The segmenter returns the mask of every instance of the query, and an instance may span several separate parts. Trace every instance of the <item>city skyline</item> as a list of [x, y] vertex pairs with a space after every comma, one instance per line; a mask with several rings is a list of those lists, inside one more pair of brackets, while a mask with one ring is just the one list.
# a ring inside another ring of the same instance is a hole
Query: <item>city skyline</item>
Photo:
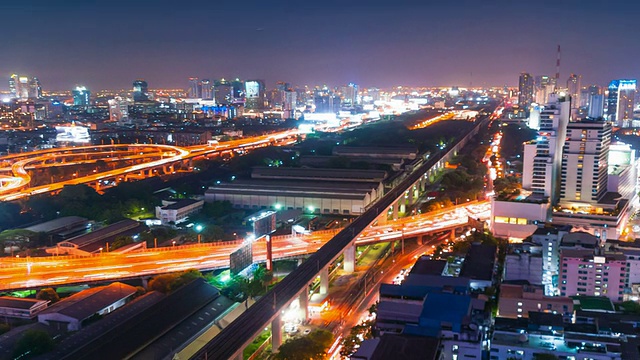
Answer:
[[[279, 80], [297, 84], [334, 86], [354, 82], [364, 87], [417, 86], [515, 86], [520, 72], [550, 75], [555, 73], [556, 45], [562, 45], [561, 78], [563, 82], [571, 73], [582, 74], [584, 85], [593, 83], [603, 85], [616, 78], [638, 78], [640, 73], [631, 67], [627, 59], [640, 55], [640, 47], [634, 46], [633, 33], [624, 30], [640, 4], [594, 1], [556, 3], [548, 1], [518, 2], [496, 1], [482, 6], [466, 1], [450, 4], [403, 1], [390, 4], [379, 1], [344, 4], [333, 1], [300, 5], [285, 0], [266, 4], [250, 0], [240, 8], [230, 4], [212, 4], [198, 1], [176, 6], [169, 1], [128, 3], [59, 1], [55, 5], [40, 0], [0, 6], [3, 12], [14, 14], [5, 20], [5, 29], [1, 42], [6, 50], [0, 54], [0, 76], [7, 78], [14, 72], [37, 76], [46, 90], [65, 90], [81, 84], [95, 90], [129, 88], [133, 79], [144, 78], [154, 88], [184, 88], [189, 77], [264, 79], [270, 88]], [[7, 83], [1, 82], [0, 90], [7, 90]]]

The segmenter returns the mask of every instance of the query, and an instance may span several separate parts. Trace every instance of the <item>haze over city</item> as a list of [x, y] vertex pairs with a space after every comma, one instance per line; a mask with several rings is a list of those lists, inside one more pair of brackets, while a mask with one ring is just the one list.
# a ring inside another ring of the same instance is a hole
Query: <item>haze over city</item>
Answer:
[[[555, 73], [556, 45], [563, 48], [561, 72], [583, 74], [583, 83], [605, 84], [612, 78], [638, 78], [640, 71], [631, 60], [640, 57], [640, 45], [633, 30], [640, 3], [631, 1], [424, 1], [329, 1], [307, 2], [285, 1], [243, 1], [241, 6], [233, 2], [191, 1], [179, 3], [162, 1], [25, 1], [0, 3], [0, 11], [5, 14], [0, 41], [0, 75], [6, 78], [12, 73], [36, 74], [47, 89], [62, 90], [81, 84], [96, 90], [129, 88], [132, 79], [145, 78], [152, 88], [183, 88], [187, 77], [262, 78], [270, 86], [279, 80], [298, 85], [338, 85], [352, 81], [365, 86], [486, 86], [515, 85], [518, 72]], [[0, 82], [0, 89], [6, 89], [6, 82]]]
[[0, 3], [0, 315], [0, 360], [97, 360], [101, 359], [280, 360], [628, 360], [640, 359], [640, 109], [637, 26], [640, 2], [583, 0], [321, 1], [26, 0]]

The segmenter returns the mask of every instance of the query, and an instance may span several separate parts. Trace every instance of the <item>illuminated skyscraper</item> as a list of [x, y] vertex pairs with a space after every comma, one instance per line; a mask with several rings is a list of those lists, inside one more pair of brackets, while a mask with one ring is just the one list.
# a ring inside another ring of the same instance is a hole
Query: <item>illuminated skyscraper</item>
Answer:
[[82, 106], [86, 107], [90, 105], [90, 91], [85, 88], [87, 87], [82, 86], [78, 86], [72, 91], [74, 103], [75, 106]]
[[116, 97], [113, 99], [108, 100], [109, 110], [109, 117], [110, 121], [114, 121], [121, 125], [125, 124], [129, 122], [129, 117], [128, 108], [130, 104], [130, 100], [124, 99], [120, 97]]
[[9, 88], [11, 97], [15, 98], [16, 96], [17, 98], [17, 89], [18, 75], [13, 73], [9, 79]]
[[24, 101], [31, 99], [38, 99], [42, 98], [42, 92], [41, 85], [38, 79], [34, 77], [32, 78], [24, 75], [12, 74], [9, 80], [9, 87], [11, 96], [19, 100]]
[[201, 86], [201, 98], [204, 100], [213, 100], [213, 88], [211, 83], [209, 79], [203, 79], [200, 84]]
[[297, 93], [291, 89], [287, 89], [284, 93], [283, 114], [284, 118], [287, 119], [294, 118], [296, 109], [297, 101]]
[[232, 104], [233, 100], [233, 89], [231, 85], [228, 81], [223, 78], [223, 79], [216, 81], [214, 85], [214, 98], [216, 105], [228, 105]]
[[349, 83], [345, 88], [343, 95], [345, 104], [347, 106], [354, 106], [358, 104], [358, 93], [359, 89], [357, 84], [351, 83]]
[[525, 143], [524, 148], [522, 185], [524, 189], [532, 191], [536, 195], [549, 197], [551, 203], [555, 205], [560, 194], [560, 187], [562, 160], [562, 153], [566, 139], [567, 124], [569, 123], [570, 107], [569, 100], [565, 97], [560, 97], [556, 94], [550, 94], [549, 103], [540, 107], [540, 120], [537, 141]]
[[264, 108], [265, 102], [265, 85], [263, 80], [248, 80], [244, 82], [245, 88], [244, 92], [246, 97], [245, 108], [250, 109], [259, 110]]
[[198, 78], [196, 77], [193, 77], [189, 78], [189, 86], [187, 90], [187, 97], [190, 98], [201, 98], [201, 85]]
[[138, 79], [133, 82], [133, 93], [132, 95], [135, 102], [142, 102], [147, 101], [149, 100], [148, 89], [148, 85], [146, 81], [142, 79]]
[[567, 81], [567, 85], [568, 93], [571, 97], [571, 112], [572, 118], [576, 118], [578, 108], [580, 107], [581, 85], [581, 75], [571, 74]]
[[546, 104], [549, 100], [549, 96], [555, 91], [556, 83], [556, 79], [545, 75], [536, 76], [535, 83], [535, 102], [542, 104]]
[[583, 120], [584, 121], [570, 122], [567, 127], [566, 140], [562, 154], [562, 166], [560, 190], [560, 204], [570, 206], [575, 202], [596, 205], [607, 191], [607, 181], [609, 146], [611, 139], [611, 125], [603, 121]]
[[633, 113], [636, 89], [636, 80], [621, 80], [612, 80], [608, 87], [609, 93], [607, 99], [606, 117], [609, 122], [619, 127], [628, 127], [633, 119]]
[[530, 106], [533, 101], [534, 93], [534, 81], [532, 76], [528, 73], [521, 73], [519, 79], [519, 87], [518, 100], [520, 108], [527, 110]]

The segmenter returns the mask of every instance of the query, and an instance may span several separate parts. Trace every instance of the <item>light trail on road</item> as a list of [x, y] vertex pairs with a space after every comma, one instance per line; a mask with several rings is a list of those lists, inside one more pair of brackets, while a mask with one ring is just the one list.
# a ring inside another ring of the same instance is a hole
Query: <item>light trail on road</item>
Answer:
[[[242, 240], [233, 242], [199, 244], [160, 248], [122, 254], [114, 253], [97, 254], [89, 257], [65, 256], [7, 258], [0, 260], [0, 290], [20, 289], [81, 283], [91, 281], [99, 281], [148, 276], [191, 269], [207, 270], [225, 268], [229, 266], [229, 254], [242, 246]], [[365, 245], [377, 242], [394, 241], [425, 234], [448, 230], [466, 224], [469, 216], [478, 217], [485, 213], [491, 204], [487, 201], [466, 205], [459, 205], [444, 211], [413, 216], [392, 221], [384, 225], [370, 227], [355, 241], [359, 245]], [[342, 229], [318, 231], [307, 235], [289, 235], [272, 237], [274, 248], [273, 255], [275, 259], [281, 259], [301, 257], [315, 252]], [[253, 243], [254, 260], [258, 262], [266, 261], [266, 246], [264, 240]]]

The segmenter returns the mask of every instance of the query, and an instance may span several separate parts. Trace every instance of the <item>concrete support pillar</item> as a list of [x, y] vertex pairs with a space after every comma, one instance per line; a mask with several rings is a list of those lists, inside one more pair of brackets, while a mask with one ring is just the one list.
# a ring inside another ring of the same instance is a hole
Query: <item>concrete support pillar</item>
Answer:
[[282, 326], [281, 316], [279, 315], [272, 321], [271, 325], [272, 339], [272, 351], [276, 352], [279, 347], [282, 343]]
[[399, 216], [398, 217], [399, 206], [399, 202], [397, 202], [393, 205], [393, 209], [392, 211], [393, 213], [392, 218], [393, 220], [397, 220]]
[[321, 295], [324, 295], [328, 293], [329, 285], [329, 275], [328, 266], [320, 271], [320, 286], [319, 291]]
[[418, 235], [416, 240], [418, 245], [422, 245], [424, 244], [424, 240], [422, 235]]
[[414, 204], [414, 197], [415, 185], [413, 185], [409, 187], [408, 194], [408, 199], [407, 203], [409, 207], [410, 206]]
[[449, 240], [452, 241], [456, 240], [455, 239], [455, 229], [452, 229], [450, 232], [449, 236]]
[[142, 287], [144, 287], [146, 290], [148, 286], [148, 278], [143, 278], [141, 279]]
[[308, 287], [305, 287], [299, 296], [299, 303], [302, 313], [304, 317], [304, 323], [306, 323], [309, 319], [309, 294]]
[[343, 263], [344, 267], [343, 268], [345, 272], [349, 274], [354, 272], [355, 270], [356, 256], [356, 248], [355, 243], [345, 248], [344, 254], [344, 259]]

